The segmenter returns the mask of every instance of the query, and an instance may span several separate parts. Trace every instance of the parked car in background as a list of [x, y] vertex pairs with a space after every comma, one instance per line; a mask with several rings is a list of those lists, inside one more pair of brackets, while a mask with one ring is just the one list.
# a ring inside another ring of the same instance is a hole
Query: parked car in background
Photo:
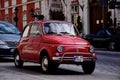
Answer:
[[115, 30], [116, 34], [120, 36], [120, 20], [118, 24], [117, 22], [117, 27], [116, 25]]
[[94, 34], [90, 34], [85, 36], [84, 38], [89, 41], [92, 45], [98, 48], [98, 47], [101, 48], [105, 48], [109, 50], [115, 50], [120, 49], [120, 36], [118, 35], [112, 35], [107, 29], [103, 28], [102, 28], [99, 30]]
[[54, 69], [54, 70], [61, 64], [71, 64], [82, 65], [83, 71], [88, 74], [90, 74], [94, 71], [95, 67], [96, 59], [96, 54], [93, 46], [91, 46], [89, 42], [80, 37], [76, 31], [77, 29], [71, 23], [60, 21], [49, 20], [45, 21], [36, 21], [29, 23], [26, 27], [20, 40], [20, 42], [16, 49], [15, 48], [14, 57], [14, 62], [16, 67], [22, 67], [24, 62], [27, 61], [36, 62], [40, 64], [41, 64], [41, 70], [45, 73], [46, 73]]
[[20, 31], [12, 24], [7, 22], [1, 21], [0, 22], [0, 57], [6, 57], [13, 56], [13, 52], [19, 41], [20, 37]]

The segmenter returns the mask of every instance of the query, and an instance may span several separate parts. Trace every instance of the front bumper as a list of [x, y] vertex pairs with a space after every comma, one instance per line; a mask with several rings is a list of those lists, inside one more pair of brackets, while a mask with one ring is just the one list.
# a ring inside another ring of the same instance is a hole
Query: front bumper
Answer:
[[0, 57], [8, 57], [13, 56], [13, 54], [14, 48], [4, 49], [0, 48]]
[[[91, 62], [96, 61], [96, 56], [92, 55], [94, 54], [89, 53], [85, 53], [81, 52], [77, 53], [73, 52], [72, 53], [68, 52], [70, 53], [64, 53], [63, 56], [61, 56], [55, 57], [57, 56], [52, 57], [52, 60], [57, 62], [58, 63], [67, 63], [65, 62], [70, 63], [78, 63]], [[68, 56], [68, 55], [72, 55], [73, 56]], [[85, 55], [89, 55], [90, 56], [85, 56]], [[66, 57], [66, 55], [67, 55], [67, 56]]]
[[96, 59], [92, 57], [87, 57], [79, 56], [76, 56], [72, 57], [52, 57], [53, 62], [54, 61], [58, 61], [60, 63], [65, 61], [76, 62], [86, 62], [95, 61]]

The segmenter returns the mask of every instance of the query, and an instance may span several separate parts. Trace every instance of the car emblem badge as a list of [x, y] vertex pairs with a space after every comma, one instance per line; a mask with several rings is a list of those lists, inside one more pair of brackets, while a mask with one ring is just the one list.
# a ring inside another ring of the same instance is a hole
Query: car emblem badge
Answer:
[[76, 48], [76, 52], [78, 55], [79, 51], [79, 50], [80, 49]]

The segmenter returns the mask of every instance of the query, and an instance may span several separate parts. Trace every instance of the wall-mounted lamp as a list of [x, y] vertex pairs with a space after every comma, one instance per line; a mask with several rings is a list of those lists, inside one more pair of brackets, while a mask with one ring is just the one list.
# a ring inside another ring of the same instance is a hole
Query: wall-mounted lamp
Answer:
[[35, 12], [33, 8], [30, 10], [30, 15], [35, 18], [37, 18], [37, 20], [43, 20], [44, 19], [44, 15], [35, 15]]

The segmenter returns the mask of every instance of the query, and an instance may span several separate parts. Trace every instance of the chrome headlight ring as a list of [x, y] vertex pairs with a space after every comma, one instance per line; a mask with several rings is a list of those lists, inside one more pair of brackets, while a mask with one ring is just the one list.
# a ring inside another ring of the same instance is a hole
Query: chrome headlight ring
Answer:
[[63, 52], [63, 48], [60, 44], [57, 48], [58, 53], [59, 52]]
[[90, 46], [89, 50], [91, 54], [92, 53], [96, 51], [95, 50], [93, 46]]

